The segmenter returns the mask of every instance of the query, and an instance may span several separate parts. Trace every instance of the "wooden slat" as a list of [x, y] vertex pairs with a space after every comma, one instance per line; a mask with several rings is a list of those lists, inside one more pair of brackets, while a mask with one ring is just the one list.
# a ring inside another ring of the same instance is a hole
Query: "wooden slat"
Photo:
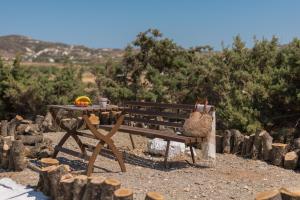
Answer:
[[[172, 104], [164, 103], [146, 102], [142, 102], [130, 101], [126, 101], [122, 103], [126, 106], [126, 105], [135, 106], [150, 107], [163, 108], [178, 109], [193, 110], [195, 106], [196, 105], [190, 104]], [[209, 107], [213, 109], [214, 109], [214, 106], [210, 105], [206, 105]]]
[[[174, 134], [170, 134], [166, 132], [158, 130], [149, 129], [134, 127], [122, 125], [119, 129], [118, 131], [123, 132], [144, 136], [150, 138], [159, 138], [172, 141], [182, 142], [187, 144], [196, 143], [202, 141], [202, 138], [198, 138], [183, 136]], [[112, 126], [110, 125], [100, 125], [100, 128], [107, 129], [111, 129]]]
[[141, 118], [131, 117], [125, 117], [124, 120], [136, 122], [146, 123], [149, 124], [162, 125], [170, 127], [182, 127], [183, 125], [183, 123], [177, 123], [161, 121], [154, 120]]
[[189, 115], [188, 113], [184, 114], [180, 114], [169, 112], [162, 112], [147, 110], [132, 109], [128, 108], [124, 108], [125, 112], [131, 114], [145, 115], [152, 116], [160, 116], [169, 118], [178, 119], [186, 119]]
[[62, 147], [57, 147], [56, 145], [55, 149], [56, 149], [60, 152], [62, 152], [73, 156], [76, 157], [87, 160], [91, 157], [90, 156], [81, 154], [81, 153], [75, 151]]
[[190, 104], [172, 104], [162, 103], [146, 102], [141, 102], [129, 101], [125, 101], [124, 104], [125, 105], [139, 106], [148, 107], [166, 108], [177, 109], [185, 109], [190, 110], [194, 109], [195, 106]]

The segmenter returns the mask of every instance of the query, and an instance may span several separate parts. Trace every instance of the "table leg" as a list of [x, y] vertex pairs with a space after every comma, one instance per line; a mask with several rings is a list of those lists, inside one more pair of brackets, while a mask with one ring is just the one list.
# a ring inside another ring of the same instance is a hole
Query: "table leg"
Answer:
[[91, 123], [87, 115], [83, 115], [83, 118], [88, 128], [92, 133], [103, 145], [106, 143], [110, 149], [111, 149], [119, 164], [122, 172], [125, 172], [126, 170], [122, 155], [121, 154], [118, 150], [114, 144], [113, 140], [111, 138], [117, 131], [122, 122], [124, 118], [124, 116], [119, 117], [119, 118], [116, 124], [113, 128], [110, 133], [106, 135], [102, 135]]
[[97, 156], [100, 152], [103, 147], [103, 143], [101, 142], [99, 142], [96, 146], [92, 154], [92, 155], [89, 160], [88, 165], [87, 172], [87, 176], [90, 176], [92, 174], [94, 166], [95, 161], [97, 157]]
[[53, 158], [56, 158], [57, 155], [59, 151], [58, 147], [59, 148], [63, 146], [63, 145], [66, 141], [71, 135], [72, 134], [67, 132], [62, 138], [58, 144], [59, 145], [56, 145], [53, 155]]

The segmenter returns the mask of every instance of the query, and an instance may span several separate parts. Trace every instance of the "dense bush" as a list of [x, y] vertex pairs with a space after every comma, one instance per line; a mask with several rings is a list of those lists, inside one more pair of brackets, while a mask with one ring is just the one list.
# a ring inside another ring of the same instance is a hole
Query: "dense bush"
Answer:
[[[110, 98], [113, 102], [117, 103], [127, 99], [179, 103], [194, 103], [197, 98], [208, 98], [209, 102], [217, 107], [218, 128], [237, 128], [249, 134], [259, 128], [279, 126], [288, 126], [296, 122], [300, 117], [300, 40], [296, 39], [284, 46], [280, 45], [275, 37], [270, 40], [255, 40], [253, 48], [247, 48], [239, 36], [235, 37], [231, 48], [224, 48], [220, 51], [213, 51], [211, 47], [206, 46], [184, 49], [168, 38], [164, 38], [158, 30], [151, 29], [145, 32], [140, 33], [132, 44], [126, 47], [122, 63], [109, 59], [105, 65], [96, 65], [79, 69], [74, 67], [54, 68], [42, 68], [34, 67], [28, 68], [20, 67], [20, 61], [17, 57], [12, 67], [5, 66], [0, 61], [0, 110], [2, 115], [6, 113], [37, 113], [44, 112], [47, 104], [57, 103], [62, 104], [71, 103], [76, 96], [85, 93], [94, 97], [101, 95]], [[84, 90], [84, 85], [79, 81], [81, 73], [88, 70], [96, 76], [96, 83], [92, 84], [93, 90]]]

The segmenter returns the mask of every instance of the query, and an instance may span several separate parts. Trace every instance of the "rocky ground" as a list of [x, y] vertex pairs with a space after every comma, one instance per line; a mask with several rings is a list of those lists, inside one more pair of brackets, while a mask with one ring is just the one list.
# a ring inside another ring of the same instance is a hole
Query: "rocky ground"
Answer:
[[[199, 166], [193, 167], [188, 164], [185, 160], [191, 160], [187, 155], [171, 160], [169, 169], [165, 170], [162, 163], [163, 158], [159, 157], [153, 157], [144, 152], [148, 140], [142, 137], [134, 136], [138, 148], [132, 151], [129, 138], [127, 134], [119, 133], [114, 138], [116, 145], [125, 153], [127, 173], [121, 173], [117, 162], [112, 159], [111, 155], [106, 154], [98, 157], [94, 175], [117, 178], [122, 182], [122, 186], [134, 189], [135, 193], [135, 199], [144, 199], [144, 196], [147, 191], [156, 191], [165, 195], [166, 199], [178, 200], [199, 199], [254, 199], [255, 194], [261, 191], [283, 187], [300, 187], [300, 173], [273, 166], [261, 161], [249, 160], [233, 155], [221, 154], [217, 154], [216, 168], [204, 168]], [[36, 186], [38, 179], [38, 174], [30, 169], [20, 172], [9, 172], [1, 171], [0, 178], [5, 177], [9, 177], [19, 183], [27, 185]], [[63, 153], [59, 153], [59, 158], [62, 163], [70, 164], [74, 170], [84, 170], [86, 166], [83, 161]], [[57, 143], [63, 134], [61, 133], [48, 133], [44, 135]], [[78, 150], [75, 142], [71, 138], [66, 145], [70, 148]], [[95, 143], [89, 139], [84, 139], [89, 143]], [[198, 162], [200, 161], [199, 152], [197, 152]]]

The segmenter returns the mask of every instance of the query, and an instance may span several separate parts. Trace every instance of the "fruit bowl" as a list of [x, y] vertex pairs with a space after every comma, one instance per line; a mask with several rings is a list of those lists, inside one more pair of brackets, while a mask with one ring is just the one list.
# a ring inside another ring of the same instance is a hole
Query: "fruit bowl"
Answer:
[[86, 107], [90, 105], [91, 103], [91, 99], [90, 101], [89, 97], [85, 96], [80, 96], [79, 98], [78, 96], [74, 102], [75, 106], [80, 107]]

